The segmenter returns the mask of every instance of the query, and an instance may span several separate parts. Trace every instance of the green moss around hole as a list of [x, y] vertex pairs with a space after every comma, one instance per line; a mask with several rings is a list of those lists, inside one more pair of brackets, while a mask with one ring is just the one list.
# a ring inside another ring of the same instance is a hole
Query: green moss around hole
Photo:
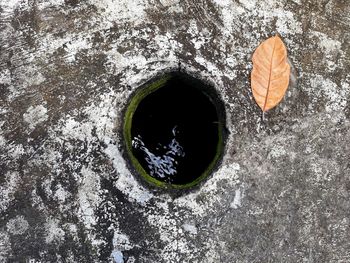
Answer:
[[[166, 189], [185, 189], [193, 187], [209, 176], [213, 171], [221, 158], [224, 150], [224, 142], [225, 138], [224, 133], [224, 123], [225, 121], [224, 112], [220, 113], [219, 110], [224, 111], [224, 107], [218, 107], [217, 105], [220, 101], [215, 101], [217, 113], [219, 117], [218, 134], [218, 140], [216, 148], [216, 153], [213, 159], [202, 174], [194, 180], [189, 183], [183, 184], [172, 184], [161, 181], [149, 175], [134, 155], [132, 148], [132, 137], [131, 132], [133, 117], [136, 110], [141, 101], [147, 96], [161, 88], [173, 77], [177, 76], [190, 79], [190, 80], [200, 82], [185, 74], [175, 72], [177, 73], [170, 73], [166, 74], [162, 77], [148, 83], [135, 92], [126, 110], [124, 120], [123, 130], [124, 142], [126, 147], [126, 151], [133, 167], [136, 171], [145, 181], [154, 186]], [[207, 94], [207, 95], [213, 102], [213, 98]], [[205, 90], [203, 90], [206, 94]]]

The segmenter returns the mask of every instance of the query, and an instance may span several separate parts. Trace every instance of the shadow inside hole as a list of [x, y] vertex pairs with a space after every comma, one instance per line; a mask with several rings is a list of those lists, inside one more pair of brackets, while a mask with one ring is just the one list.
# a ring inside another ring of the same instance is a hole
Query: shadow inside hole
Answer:
[[201, 81], [185, 74], [176, 72], [170, 73], [155, 81], [150, 82], [139, 90], [133, 97], [127, 109], [125, 118], [124, 133], [128, 154], [134, 167], [141, 176], [149, 182], [160, 187], [185, 188], [193, 186], [209, 175], [216, 165], [222, 154], [224, 141], [223, 128], [225, 122], [224, 109], [220, 100], [214, 89]]

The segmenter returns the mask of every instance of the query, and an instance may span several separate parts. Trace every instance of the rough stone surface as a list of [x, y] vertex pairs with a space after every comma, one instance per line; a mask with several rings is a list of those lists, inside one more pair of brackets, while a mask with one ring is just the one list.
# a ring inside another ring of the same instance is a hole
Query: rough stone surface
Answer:
[[[346, 0], [140, 0], [0, 0], [0, 262], [206, 262], [350, 262], [350, 44], [350, 2]], [[153, 190], [140, 183], [130, 172], [123, 155], [120, 133], [122, 114], [131, 93], [148, 79], [165, 71], [176, 70], [180, 62], [181, 70], [213, 84], [225, 101], [229, 134], [225, 155], [219, 168], [207, 181], [191, 191], [175, 195]], [[278, 32], [286, 44], [294, 71], [292, 83], [283, 102], [267, 113], [262, 123], [259, 109], [252, 98], [249, 81], [252, 53], [259, 43]]]

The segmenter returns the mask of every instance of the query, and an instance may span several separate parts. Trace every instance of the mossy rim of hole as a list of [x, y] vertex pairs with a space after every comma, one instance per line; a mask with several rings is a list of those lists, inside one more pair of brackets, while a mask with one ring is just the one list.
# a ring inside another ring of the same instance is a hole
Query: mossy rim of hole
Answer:
[[[194, 187], [208, 177], [217, 167], [223, 155], [226, 137], [225, 131], [226, 117], [224, 104], [217, 91], [210, 85], [183, 72], [170, 72], [164, 74], [149, 81], [134, 92], [129, 100], [124, 116], [124, 120], [122, 133], [124, 138], [124, 145], [126, 149], [127, 156], [130, 162], [132, 167], [139, 176], [150, 185], [164, 189], [186, 189]], [[184, 184], [173, 184], [158, 180], [147, 173], [133, 153], [132, 146], [132, 136], [131, 131], [134, 114], [140, 102], [150, 94], [165, 86], [171, 78], [178, 78], [196, 88], [206, 95], [215, 107], [218, 120], [218, 139], [216, 147], [216, 152], [214, 157], [202, 174], [191, 182]]]

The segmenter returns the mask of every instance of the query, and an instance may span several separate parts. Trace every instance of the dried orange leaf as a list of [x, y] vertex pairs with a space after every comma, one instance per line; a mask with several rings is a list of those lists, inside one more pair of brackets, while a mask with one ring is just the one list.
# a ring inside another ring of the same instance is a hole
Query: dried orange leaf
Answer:
[[262, 110], [264, 112], [276, 106], [281, 101], [284, 96], [289, 84], [290, 71], [290, 67], [287, 61], [287, 51], [285, 46], [281, 39], [277, 36], [274, 36], [261, 43], [254, 53], [252, 58], [253, 64], [253, 68], [251, 76], [251, 83], [253, 95], [257, 103]]

